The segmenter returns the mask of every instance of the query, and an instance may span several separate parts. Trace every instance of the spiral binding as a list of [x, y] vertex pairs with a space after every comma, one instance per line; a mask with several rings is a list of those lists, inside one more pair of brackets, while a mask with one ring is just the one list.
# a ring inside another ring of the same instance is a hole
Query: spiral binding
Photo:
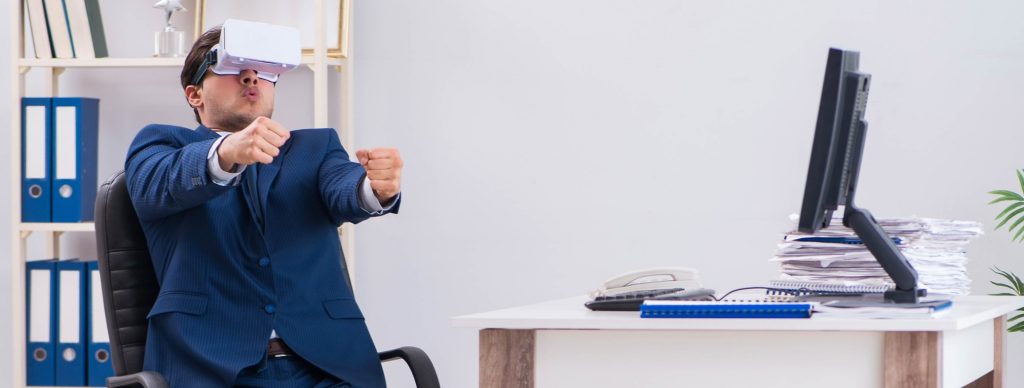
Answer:
[[766, 292], [770, 295], [819, 295], [823, 294], [834, 295], [849, 295], [873, 293], [884, 293], [892, 288], [888, 285], [870, 285], [860, 284], [850, 285], [839, 283], [827, 283], [803, 281], [783, 280], [774, 280], [769, 282], [769, 290]]

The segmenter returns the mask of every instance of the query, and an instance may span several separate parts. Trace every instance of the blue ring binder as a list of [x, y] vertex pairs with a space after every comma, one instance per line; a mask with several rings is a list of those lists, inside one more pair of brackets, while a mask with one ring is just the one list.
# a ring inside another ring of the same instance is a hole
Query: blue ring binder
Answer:
[[807, 318], [811, 316], [813, 303], [778, 303], [774, 302], [742, 303], [725, 301], [727, 302], [645, 302], [640, 309], [642, 318]]

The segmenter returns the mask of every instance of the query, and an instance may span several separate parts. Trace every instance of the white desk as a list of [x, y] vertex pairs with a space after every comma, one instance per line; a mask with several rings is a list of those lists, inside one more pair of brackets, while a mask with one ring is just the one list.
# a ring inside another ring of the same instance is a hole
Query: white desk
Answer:
[[957, 298], [947, 316], [935, 319], [872, 320], [847, 318], [771, 319], [641, 319], [638, 312], [592, 312], [583, 307], [583, 296], [453, 318], [454, 326], [480, 329], [480, 386], [488, 388], [639, 387], [916, 387], [1002, 387], [1005, 315], [1024, 306], [1024, 297], [969, 296]]

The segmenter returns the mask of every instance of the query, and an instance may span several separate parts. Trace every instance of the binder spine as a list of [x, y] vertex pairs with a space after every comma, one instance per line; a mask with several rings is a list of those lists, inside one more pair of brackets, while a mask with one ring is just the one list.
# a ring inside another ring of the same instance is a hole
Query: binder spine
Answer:
[[27, 384], [33, 386], [51, 386], [55, 384], [56, 365], [55, 358], [56, 324], [56, 307], [54, 301], [56, 293], [56, 280], [55, 263], [51, 260], [26, 262], [26, 327], [27, 331], [26, 342], [26, 369]]
[[81, 139], [80, 151], [81, 175], [81, 197], [80, 201], [81, 219], [87, 221], [94, 220], [95, 199], [97, 195], [98, 181], [98, 136], [99, 114], [99, 100], [94, 98], [80, 98], [80, 116], [79, 128]]
[[50, 98], [22, 98], [22, 138], [21, 171], [22, 177], [21, 199], [22, 207], [21, 218], [23, 222], [51, 222], [52, 208], [51, 194], [52, 190], [52, 154], [53, 150], [52, 111], [52, 102]]
[[812, 304], [733, 304], [729, 303], [715, 304], [706, 304], [678, 305], [641, 305], [641, 318], [810, 318], [812, 311]]
[[110, 351], [109, 334], [107, 330], [98, 266], [97, 261], [89, 261], [88, 266], [89, 271], [88, 284], [88, 317], [87, 321], [88, 345], [86, 357], [88, 358], [87, 377], [88, 386], [105, 386], [106, 377], [114, 376]]
[[55, 383], [60, 386], [84, 386], [86, 379], [85, 324], [84, 315], [86, 311], [85, 287], [86, 283], [86, 264], [80, 261], [72, 260], [57, 263], [58, 281], [57, 307], [58, 315], [57, 321], [58, 325], [56, 344], [56, 372]]
[[94, 217], [94, 205], [97, 187], [98, 100], [93, 98], [53, 98], [54, 156], [52, 199], [53, 203], [53, 222], [75, 222], [92, 221]]

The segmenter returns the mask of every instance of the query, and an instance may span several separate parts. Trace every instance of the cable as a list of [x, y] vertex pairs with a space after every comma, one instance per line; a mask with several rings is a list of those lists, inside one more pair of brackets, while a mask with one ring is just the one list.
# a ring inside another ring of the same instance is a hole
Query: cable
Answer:
[[762, 289], [770, 292], [774, 292], [782, 294], [787, 294], [795, 296], [803, 295], [811, 291], [809, 289], [803, 288], [797, 290], [787, 289], [774, 288], [770, 287], [744, 287], [740, 288], [734, 289], [726, 293], [722, 296], [714, 299], [717, 301], [721, 301], [731, 294], [738, 291], [758, 289]]

